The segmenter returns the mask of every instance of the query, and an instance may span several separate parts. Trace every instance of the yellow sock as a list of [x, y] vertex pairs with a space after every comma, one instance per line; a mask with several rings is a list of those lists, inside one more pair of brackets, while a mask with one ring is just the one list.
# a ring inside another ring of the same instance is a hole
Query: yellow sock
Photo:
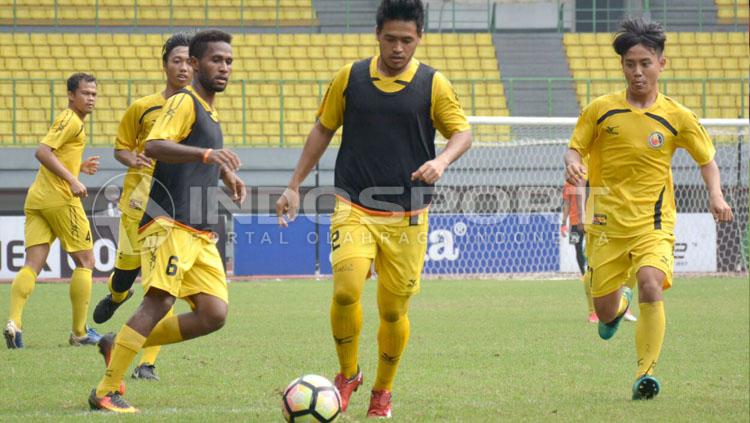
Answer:
[[24, 266], [20, 270], [12, 282], [11, 293], [9, 320], [13, 320], [18, 328], [22, 330], [22, 316], [24, 307], [34, 288], [37, 276], [35, 272], [28, 266]]
[[374, 390], [392, 390], [393, 384], [401, 358], [406, 346], [410, 333], [410, 325], [407, 312], [409, 296], [394, 295], [384, 287], [383, 283], [379, 280], [378, 289], [378, 304], [380, 315], [380, 323], [377, 336], [378, 340], [378, 353], [379, 357], [376, 380], [373, 387]]
[[143, 346], [148, 347], [156, 346], [180, 342], [183, 340], [179, 326], [179, 320], [177, 315], [173, 315], [169, 316], [165, 316], [154, 328], [146, 340]]
[[358, 366], [358, 340], [362, 325], [362, 311], [361, 302], [342, 306], [333, 301], [331, 307], [330, 313], [333, 335], [335, 342], [340, 365], [340, 371], [345, 377], [350, 378], [357, 374]]
[[353, 258], [337, 263], [334, 267], [333, 275], [334, 293], [330, 311], [331, 325], [340, 367], [341, 374], [348, 378], [354, 377], [357, 373], [358, 365], [358, 342], [362, 324], [362, 311], [360, 299], [362, 290], [371, 265], [371, 259], [365, 258]]
[[[147, 364], [154, 365], [157, 357], [160, 351], [161, 347], [160, 345], [145, 347], [143, 353], [139, 365]], [[170, 317], [174, 315], [174, 308], [171, 308], [167, 313], [164, 318], [165, 319]]]
[[386, 390], [391, 391], [402, 354], [405, 349], [410, 333], [410, 326], [408, 315], [403, 315], [397, 322], [388, 322], [381, 320], [378, 332], [378, 350], [379, 358], [377, 370], [377, 377], [373, 389], [376, 390]]
[[134, 357], [142, 347], [146, 338], [125, 324], [118, 334], [117, 334], [114, 347], [110, 357], [110, 362], [104, 376], [97, 387], [96, 395], [103, 398], [107, 393], [119, 391], [118, 390], [124, 374]]
[[73, 323], [72, 327], [73, 333], [77, 336], [82, 336], [86, 334], [86, 322], [92, 286], [92, 269], [78, 267], [73, 271], [69, 291], [72, 308], [72, 313]]
[[665, 333], [666, 323], [663, 300], [651, 303], [642, 303], [639, 305], [640, 313], [636, 326], [636, 346], [638, 369], [636, 376], [637, 378], [645, 374], [652, 374], [655, 366], [658, 360]]
[[127, 290], [123, 292], [119, 292], [115, 291], [112, 285], [112, 281], [113, 279], [114, 273], [112, 273], [109, 278], [108, 281], [108, 286], [113, 302], [117, 303], [121, 303], [123, 301], [127, 298], [128, 290]]
[[593, 298], [591, 293], [591, 289], [589, 272], [587, 272], [582, 278], [585, 293], [587, 300], [589, 314], [594, 313], [594, 307]]

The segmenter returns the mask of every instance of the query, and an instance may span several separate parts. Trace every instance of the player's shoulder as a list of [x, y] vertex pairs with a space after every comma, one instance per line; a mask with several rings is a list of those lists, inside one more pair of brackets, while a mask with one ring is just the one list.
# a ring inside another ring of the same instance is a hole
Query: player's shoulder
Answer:
[[665, 111], [666, 114], [681, 121], [686, 119], [693, 120], [698, 120], [697, 114], [689, 108], [676, 100], [666, 95], [660, 94], [661, 98], [662, 96], [661, 106]]
[[70, 108], [66, 108], [57, 114], [54, 120], [55, 123], [66, 123], [80, 121], [80, 119], [76, 113]]
[[192, 110], [194, 106], [194, 99], [198, 100], [197, 99], [197, 95], [189, 89], [185, 88], [177, 91], [169, 97], [166, 101], [166, 106], [168, 110], [175, 111], [179, 109]]
[[153, 94], [138, 98], [129, 105], [126, 114], [133, 116], [134, 119], [140, 119], [145, 114], [158, 109], [164, 106], [165, 100], [160, 92], [158, 92]]
[[590, 105], [599, 109], [606, 108], [608, 109], [617, 107], [621, 104], [624, 97], [624, 93], [620, 91], [602, 95], [598, 97], [591, 101]]
[[152, 94], [139, 98], [132, 103], [130, 107], [136, 110], [146, 110], [153, 107], [157, 106], [161, 106], [166, 102], [161, 92], [157, 92]]
[[52, 127], [59, 131], [61, 131], [67, 127], [79, 126], [83, 126], [83, 122], [79, 116], [70, 108], [67, 108], [62, 111], [58, 113], [53, 122]]
[[595, 98], [587, 105], [583, 108], [582, 113], [588, 116], [592, 119], [598, 119], [607, 114], [620, 109], [627, 110], [623, 104], [624, 92], [614, 92], [607, 94]]
[[[345, 78], [343, 77], [348, 78], [354, 65], [361, 60], [357, 60], [359, 61], [354, 61], [347, 63], [339, 68], [336, 73], [334, 79]], [[365, 60], [367, 59], [362, 59]]]

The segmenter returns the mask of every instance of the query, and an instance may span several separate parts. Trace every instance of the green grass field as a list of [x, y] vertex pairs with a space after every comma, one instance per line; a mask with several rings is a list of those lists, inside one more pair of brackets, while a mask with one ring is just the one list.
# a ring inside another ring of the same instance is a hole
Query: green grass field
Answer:
[[[678, 279], [666, 298], [667, 334], [656, 376], [662, 381], [662, 392], [655, 401], [633, 402], [629, 398], [635, 370], [634, 324], [625, 322], [614, 339], [606, 343], [598, 338], [595, 325], [587, 323], [583, 290], [579, 281], [424, 281], [422, 293], [413, 299], [411, 310], [412, 334], [395, 386], [394, 421], [626, 421], [747, 421], [750, 414], [749, 295], [747, 278]], [[331, 281], [234, 282], [230, 287], [230, 315], [226, 326], [217, 333], [185, 343], [164, 347], [157, 366], [161, 382], [127, 380], [127, 397], [148, 420], [281, 422], [280, 391], [297, 375], [314, 372], [332, 378], [338, 369], [328, 321]], [[66, 345], [71, 318], [66, 284], [39, 284], [24, 314], [26, 350], [1, 352], [0, 421], [67, 420], [108, 417], [88, 411], [87, 396], [103, 372], [103, 361], [94, 347], [74, 348]], [[369, 282], [364, 297], [365, 320], [359, 356], [367, 388], [354, 394], [349, 410], [339, 421], [364, 421], [376, 364], [376, 338], [375, 283]], [[138, 304], [138, 295], [99, 330], [116, 331]], [[10, 284], [0, 285], [0, 314], [7, 314]], [[95, 284], [92, 305], [106, 292], [104, 284]]]

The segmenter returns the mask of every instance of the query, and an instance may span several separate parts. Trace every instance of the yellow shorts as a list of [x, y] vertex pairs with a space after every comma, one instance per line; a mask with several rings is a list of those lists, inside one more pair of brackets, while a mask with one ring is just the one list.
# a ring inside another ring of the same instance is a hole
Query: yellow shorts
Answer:
[[63, 249], [69, 253], [93, 249], [93, 245], [89, 222], [80, 201], [72, 204], [42, 209], [25, 209], [25, 248], [41, 244], [51, 244], [56, 238], [60, 239]]
[[228, 304], [228, 292], [223, 262], [216, 246], [216, 238], [204, 233], [200, 233], [179, 227], [151, 230], [141, 237], [142, 284], [145, 292], [152, 287], [165, 291], [178, 298], [185, 298], [199, 293], [208, 294], [219, 298]]
[[122, 270], [134, 270], [140, 268], [141, 264], [140, 249], [140, 245], [138, 237], [138, 231], [140, 222], [140, 218], [136, 219], [123, 213], [119, 222], [119, 230], [117, 252], [116, 256], [115, 267]]
[[586, 247], [591, 273], [591, 291], [593, 297], [601, 297], [616, 291], [624, 284], [630, 285], [635, 275], [640, 268], [647, 266], [657, 268], [666, 274], [663, 284], [663, 290], [671, 287], [672, 283], [674, 260], [674, 235], [660, 230], [656, 230], [635, 237], [619, 238], [608, 238], [599, 234], [587, 233]]
[[352, 258], [365, 258], [374, 259], [379, 282], [394, 295], [409, 296], [419, 291], [427, 244], [428, 228], [428, 213], [426, 209], [416, 216], [375, 216], [347, 203], [337, 199], [335, 209], [331, 221], [331, 243], [333, 272], [339, 262]]

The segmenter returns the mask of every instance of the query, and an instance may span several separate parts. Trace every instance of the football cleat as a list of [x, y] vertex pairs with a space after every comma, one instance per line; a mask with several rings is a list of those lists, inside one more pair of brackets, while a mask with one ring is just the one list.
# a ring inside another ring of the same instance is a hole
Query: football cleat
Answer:
[[[617, 331], [620, 323], [624, 316], [627, 311], [627, 307], [625, 312], [618, 316], [612, 321], [608, 323], [604, 323], [601, 321], [599, 321], [598, 326], [598, 333], [601, 338], [605, 340], [611, 339]], [[631, 288], [623, 287], [623, 296], [625, 296], [627, 303], [629, 309], [632, 299], [633, 294]]]
[[111, 293], [106, 295], [96, 306], [93, 313], [93, 319], [95, 323], [100, 324], [109, 320], [120, 306], [133, 296], [135, 290], [129, 289], [126, 297], [123, 301], [118, 303], [113, 301]]
[[598, 323], [599, 321], [599, 319], [596, 313], [597, 312], [591, 312], [587, 319], [589, 323]]
[[646, 374], [637, 379], [632, 388], [632, 400], [646, 400], [655, 398], [660, 393], [660, 385], [657, 379], [651, 376]]
[[87, 326], [86, 329], [86, 334], [82, 336], [78, 336], [73, 333], [70, 334], [69, 341], [70, 346], [96, 345], [98, 343], [102, 336], [94, 329]]
[[141, 364], [135, 368], [131, 376], [134, 379], [139, 379], [148, 380], [159, 381], [159, 377], [156, 374], [155, 370], [155, 366], [150, 364]]
[[334, 381], [334, 386], [338, 389], [341, 399], [341, 411], [345, 412], [347, 408], [349, 400], [353, 392], [357, 390], [359, 386], [363, 384], [363, 375], [361, 370], [358, 366], [357, 374], [348, 380], [342, 373], [337, 374]]
[[140, 411], [128, 403], [119, 393], [111, 392], [101, 398], [96, 396], [96, 389], [93, 389], [88, 400], [91, 410], [100, 410], [118, 413], [136, 413]]
[[3, 334], [6, 341], [6, 345], [8, 349], [20, 349], [25, 348], [22, 339], [22, 331], [18, 328], [13, 320], [8, 320], [4, 329]]
[[371, 418], [392, 418], [392, 395], [390, 391], [384, 390], [372, 390], [370, 403], [367, 416]]

